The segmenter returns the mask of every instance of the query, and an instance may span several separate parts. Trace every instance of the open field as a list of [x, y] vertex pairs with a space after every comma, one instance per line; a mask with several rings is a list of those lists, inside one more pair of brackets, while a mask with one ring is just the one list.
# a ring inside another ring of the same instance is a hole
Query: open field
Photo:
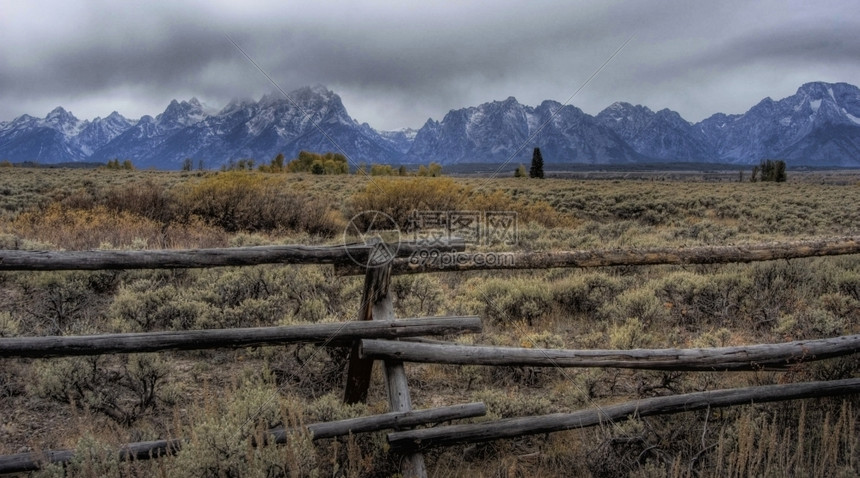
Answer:
[[[620, 179], [396, 178], [288, 174], [16, 169], [0, 169], [0, 249], [157, 249], [299, 243], [336, 244], [352, 216], [364, 210], [382, 210], [405, 226], [410, 210], [515, 211], [518, 219], [516, 244], [476, 244], [470, 250], [531, 251], [744, 244], [860, 234], [860, 189], [855, 176], [832, 173], [798, 173], [782, 184], [695, 180]], [[249, 451], [247, 425], [256, 430], [280, 423], [305, 423], [387, 411], [379, 369], [374, 374], [369, 405], [342, 406], [346, 350], [288, 346], [221, 351], [176, 352], [52, 360], [20, 359], [0, 361], [0, 453], [77, 447], [85, 457], [68, 468], [70, 476], [100, 476], [106, 474], [188, 476], [389, 476], [399, 470], [381, 434], [317, 441], [295, 439], [292, 445]], [[745, 264], [443, 273], [396, 277], [392, 286], [397, 316], [480, 315], [485, 325], [482, 334], [457, 338], [458, 342], [527, 347], [615, 349], [724, 346], [788, 341], [860, 333], [860, 256], [847, 256]], [[855, 476], [860, 473], [859, 397], [749, 406], [606, 424], [594, 429], [434, 450], [425, 457], [432, 476]], [[337, 276], [330, 266], [258, 266], [206, 270], [0, 273], [0, 336], [53, 335], [279, 325], [354, 320], [359, 304], [362, 278]], [[500, 368], [420, 364], [406, 366], [416, 409], [483, 400], [493, 418], [577, 410], [639, 398], [710, 389], [859, 376], [860, 361], [854, 356], [776, 372], [688, 373], [591, 369]], [[192, 444], [174, 458], [121, 465], [103, 456], [102, 445], [180, 436], [192, 438]]]

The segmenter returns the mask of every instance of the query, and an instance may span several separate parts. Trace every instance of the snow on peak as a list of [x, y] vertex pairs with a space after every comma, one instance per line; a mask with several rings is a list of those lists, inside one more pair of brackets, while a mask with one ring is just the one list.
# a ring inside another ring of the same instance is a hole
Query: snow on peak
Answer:
[[56, 130], [68, 137], [77, 135], [89, 122], [83, 122], [78, 119], [70, 112], [69, 112], [59, 105], [47, 115], [44, 120], [44, 125]]
[[814, 113], [818, 112], [819, 109], [822, 101], [821, 99], [815, 99], [817, 100], [810, 101], [809, 104], [811, 108]]

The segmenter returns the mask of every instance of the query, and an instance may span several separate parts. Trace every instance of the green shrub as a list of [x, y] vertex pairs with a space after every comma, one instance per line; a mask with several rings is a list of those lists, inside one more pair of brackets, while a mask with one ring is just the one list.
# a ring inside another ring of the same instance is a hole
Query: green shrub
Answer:
[[435, 315], [443, 306], [446, 298], [445, 291], [437, 278], [425, 275], [395, 276], [391, 282], [391, 291], [394, 296], [394, 303], [397, 317], [418, 317]]
[[11, 313], [3, 311], [0, 311], [0, 337], [13, 337], [18, 335], [20, 331], [20, 321], [12, 317]]
[[615, 321], [624, 321], [630, 319], [634, 319], [639, 322], [640, 327], [644, 324], [650, 327], [659, 327], [659, 324], [665, 323], [669, 317], [668, 307], [658, 299], [652, 290], [646, 289], [633, 289], [620, 294], [616, 299], [603, 305], [600, 310], [603, 317]]
[[676, 272], [657, 280], [654, 286], [657, 295], [676, 322], [690, 326], [706, 324], [725, 325], [741, 320], [749, 304], [752, 292], [752, 282], [744, 273], [735, 270], [730, 272], [724, 272], [701, 275], [689, 272]]
[[656, 341], [654, 337], [644, 329], [642, 321], [634, 317], [630, 317], [621, 324], [613, 324], [609, 332], [609, 344], [611, 348], [627, 350], [627, 349], [646, 348], [656, 345]]
[[804, 310], [793, 314], [780, 317], [774, 328], [774, 332], [791, 337], [816, 338], [825, 338], [837, 336], [844, 333], [846, 324], [844, 318], [838, 317], [831, 312], [823, 309], [814, 308]]
[[546, 285], [538, 281], [521, 278], [507, 279], [487, 279], [473, 292], [474, 297], [484, 305], [483, 316], [490, 320], [503, 323], [514, 321], [525, 321], [530, 325], [537, 319], [550, 312], [552, 307], [552, 293]]
[[[260, 445], [267, 430], [279, 423], [294, 424], [288, 418], [281, 415], [279, 394], [273, 387], [257, 382], [245, 382], [227, 399], [197, 412], [189, 435], [189, 441], [169, 463], [170, 476], [317, 476], [318, 461], [309, 433], [298, 432], [289, 434], [286, 446], [282, 447], [272, 443]], [[252, 441], [259, 444], [255, 447], [251, 446]]]
[[370, 414], [368, 406], [363, 403], [349, 404], [345, 404], [341, 393], [330, 392], [325, 394], [314, 400], [307, 407], [307, 419], [309, 423], [335, 421], [364, 416]]
[[473, 393], [473, 401], [478, 401], [483, 402], [487, 407], [487, 414], [485, 419], [496, 419], [527, 416], [546, 414], [552, 412], [552, 404], [545, 396], [530, 397], [526, 396], [521, 393], [514, 393], [493, 389], [489, 389]]
[[86, 329], [88, 316], [91, 312], [89, 308], [94, 301], [87, 273], [71, 272], [45, 272], [26, 275], [22, 287], [25, 294], [29, 299], [28, 313], [35, 317], [46, 335], [61, 335]]
[[776, 261], [753, 265], [751, 276], [751, 291], [749, 295], [749, 312], [756, 326], [773, 325], [782, 314], [795, 310], [794, 305], [803, 294], [805, 288], [811, 284], [811, 274], [800, 262]]
[[147, 412], [155, 409], [160, 402], [159, 391], [167, 372], [167, 364], [154, 354], [130, 354], [118, 359], [103, 356], [82, 358], [57, 359], [36, 364], [36, 379], [31, 386], [31, 392], [40, 396], [75, 405], [88, 411], [101, 413], [124, 425], [130, 425]]
[[347, 159], [343, 154], [330, 152], [322, 154], [305, 151], [300, 151], [298, 157], [287, 163], [286, 168], [287, 172], [296, 173], [303, 172], [307, 173], [332, 175], [333, 174], [349, 174], [349, 167]]
[[595, 314], [603, 304], [610, 300], [623, 290], [623, 283], [617, 278], [601, 272], [597, 273], [589, 273], [577, 274], [553, 281], [550, 287], [553, 299], [560, 307], [562, 311], [577, 314]]

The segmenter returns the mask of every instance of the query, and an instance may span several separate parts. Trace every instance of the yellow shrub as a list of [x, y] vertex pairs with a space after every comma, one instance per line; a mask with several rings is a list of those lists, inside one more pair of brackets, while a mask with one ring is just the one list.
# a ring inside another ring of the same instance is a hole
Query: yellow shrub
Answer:
[[328, 236], [343, 230], [344, 225], [340, 215], [317, 199], [306, 194], [289, 190], [282, 178], [240, 171], [230, 171], [207, 177], [199, 181], [183, 185], [176, 193], [177, 207], [186, 218], [193, 216], [201, 218], [205, 223], [219, 227], [229, 232], [293, 230]]
[[392, 178], [375, 178], [367, 184], [364, 190], [359, 192], [352, 196], [349, 206], [349, 216], [354, 216], [364, 211], [379, 211], [391, 216], [401, 228], [407, 229], [413, 210], [446, 211], [463, 209], [467, 199], [468, 191], [464, 186], [458, 185], [452, 178], [436, 178], [423, 177], [410, 179]]

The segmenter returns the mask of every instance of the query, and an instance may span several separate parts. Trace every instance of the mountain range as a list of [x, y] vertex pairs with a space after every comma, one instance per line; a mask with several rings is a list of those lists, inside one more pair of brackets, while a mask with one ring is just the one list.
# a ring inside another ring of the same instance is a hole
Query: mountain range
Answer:
[[647, 107], [617, 101], [593, 117], [574, 106], [547, 100], [534, 107], [520, 104], [514, 97], [450, 111], [439, 121], [429, 119], [419, 130], [379, 131], [350, 117], [339, 96], [323, 86], [305, 87], [287, 94], [268, 94], [259, 100], [235, 99], [217, 113], [208, 113], [197, 99], [171, 102], [161, 114], [131, 120], [115, 112], [104, 118], [81, 120], [59, 106], [42, 119], [25, 115], [8, 122], [0, 122], [0, 159], [15, 162], [35, 161], [44, 164], [74, 162], [105, 162], [113, 158], [130, 159], [138, 168], [178, 169], [187, 157], [213, 168], [235, 159], [252, 158], [265, 163], [280, 152], [294, 158], [300, 150], [343, 152], [355, 163], [424, 164], [434, 161], [441, 164], [472, 163], [528, 163], [533, 147], [540, 147], [546, 163], [589, 164], [625, 164], [669, 162], [756, 164], [763, 158], [785, 159], [789, 166], [821, 166], [860, 167], [860, 89], [850, 84], [814, 82], [802, 85], [794, 95], [775, 101], [767, 97], [741, 115], [717, 113], [697, 123], [688, 122], [676, 112], [665, 108], [655, 112]]

